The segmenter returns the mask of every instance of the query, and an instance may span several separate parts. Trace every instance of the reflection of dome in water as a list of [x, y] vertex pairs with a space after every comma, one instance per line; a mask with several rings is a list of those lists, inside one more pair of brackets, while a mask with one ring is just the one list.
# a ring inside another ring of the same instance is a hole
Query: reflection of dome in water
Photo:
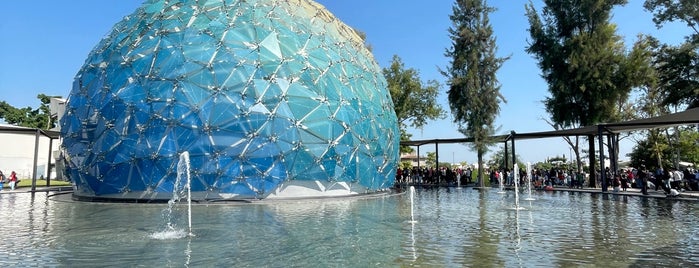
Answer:
[[158, 199], [169, 198], [175, 181], [178, 156], [187, 150], [191, 159], [192, 188], [197, 198], [256, 198], [322, 195], [344, 195], [382, 190], [391, 186], [398, 157], [398, 129], [392, 103], [379, 68], [357, 34], [319, 5], [308, 0], [208, 1], [163, 1], [151, 0], [117, 24], [90, 54], [76, 77], [61, 124], [68, 174], [76, 186], [75, 195], [83, 197]]

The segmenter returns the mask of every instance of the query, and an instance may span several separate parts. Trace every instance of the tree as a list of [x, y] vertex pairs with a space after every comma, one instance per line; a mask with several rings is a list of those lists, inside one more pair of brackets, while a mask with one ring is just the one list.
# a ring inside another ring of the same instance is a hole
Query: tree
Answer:
[[644, 7], [649, 11], [654, 12], [654, 21], [659, 28], [663, 23], [677, 20], [685, 22], [694, 32], [693, 36], [695, 40], [699, 35], [699, 2], [695, 1], [679, 0], [645, 0]]
[[644, 7], [649, 11], [654, 13], [654, 21], [659, 28], [666, 22], [679, 21], [685, 22], [694, 33], [687, 37], [687, 41], [677, 46], [664, 45], [656, 52], [655, 59], [656, 67], [658, 70], [661, 89], [666, 93], [663, 100], [663, 105], [685, 106], [689, 108], [699, 107], [699, 1], [671, 0], [645, 0]]
[[[435, 80], [430, 80], [425, 83], [421, 81], [418, 70], [412, 69], [405, 69], [404, 64], [398, 56], [394, 54], [390, 67], [386, 68], [382, 70], [388, 84], [388, 88], [391, 96], [398, 121], [401, 134], [401, 141], [405, 141], [410, 139], [410, 135], [406, 129], [408, 126], [416, 128], [421, 128], [426, 124], [428, 120], [433, 120], [443, 118], [445, 112], [439, 105], [436, 100], [439, 93], [440, 84]], [[412, 148], [405, 146], [401, 148], [401, 152], [405, 153], [412, 152]]]
[[[457, 0], [452, 9], [453, 14], [449, 16], [453, 24], [449, 29], [449, 34], [452, 41], [452, 46], [446, 50], [445, 56], [451, 58], [450, 65], [441, 73], [447, 77], [449, 86], [448, 99], [454, 121], [459, 127], [459, 131], [466, 136], [475, 139], [471, 146], [477, 153], [478, 163], [478, 169], [482, 170], [483, 156], [493, 142], [490, 138], [495, 131], [494, 122], [500, 110], [499, 103], [507, 100], [499, 93], [500, 85], [495, 74], [507, 58], [496, 57], [495, 52], [497, 48], [491, 25], [487, 14], [494, 12], [494, 8], [487, 6], [485, 0]], [[484, 181], [480, 172], [478, 179], [480, 188], [484, 186]]]
[[664, 94], [662, 105], [682, 106], [689, 108], [699, 107], [699, 43], [685, 43], [678, 46], [663, 45], [656, 53], [655, 62], [659, 74], [660, 86]]
[[[699, 164], [699, 147], [697, 143], [699, 140], [699, 133], [691, 127], [684, 128], [677, 128], [677, 132], [669, 136], [679, 137], [679, 141], [672, 147], [668, 145], [669, 143], [667, 135], [658, 135], [653, 132], [647, 132], [645, 138], [637, 142], [630, 154], [631, 166], [638, 167], [643, 164], [647, 166], [650, 170], [654, 170], [660, 167], [669, 167], [674, 166], [671, 160], [679, 152], [679, 161], [687, 162], [695, 164]], [[660, 148], [655, 144], [661, 144]]]
[[507, 158], [507, 163], [514, 164], [512, 163], [517, 163], [519, 168], [523, 168], [527, 166], [521, 161], [521, 156], [517, 154], [515, 157], [516, 161], [512, 160], [512, 154], [505, 154], [505, 146], [501, 147], [492, 154], [490, 159], [487, 164], [493, 168], [503, 169], [510, 168], [505, 166], [505, 161]]
[[4, 101], [0, 101], [0, 118], [10, 124], [25, 127], [45, 129], [50, 129], [55, 127], [56, 121], [50, 118], [50, 113], [48, 105], [54, 96], [48, 96], [44, 94], [40, 94], [36, 97], [42, 102], [37, 110], [30, 107], [21, 108], [17, 108]]
[[425, 162], [427, 167], [434, 167], [437, 162], [436, 156], [436, 152], [427, 152], [426, 158]]
[[[641, 36], [636, 44], [644, 49], [644, 56], [643, 71], [645, 74], [639, 88], [640, 92], [638, 100], [634, 104], [634, 109], [638, 118], [643, 118], [654, 117], [664, 115], [670, 112], [666, 105], [662, 105], [663, 95], [664, 94], [659, 85], [659, 77], [657, 68], [654, 67], [657, 62], [657, 51], [660, 45], [659, 41], [653, 37], [649, 36]], [[649, 162], [645, 163], [647, 166], [656, 167], [663, 167], [663, 152], [667, 146], [666, 140], [661, 138], [661, 129], [648, 129], [645, 142], [643, 140], [643, 147], [653, 154], [656, 160], [653, 165]]]
[[[526, 50], [536, 58], [542, 71], [542, 76], [547, 82], [550, 95], [543, 101], [553, 123], [565, 128], [589, 126], [612, 119], [618, 103], [626, 101], [632, 88], [637, 84], [638, 68], [635, 64], [634, 52], [627, 54], [621, 37], [616, 34], [616, 26], [609, 22], [611, 9], [615, 6], [626, 4], [626, 0], [545, 0], [541, 18], [531, 2], [526, 5], [526, 12], [530, 25], [529, 31], [532, 39]], [[589, 150], [594, 152], [594, 137], [588, 137]], [[591, 169], [595, 162], [595, 154], [589, 154]], [[590, 182], [590, 186], [594, 187], [594, 177]]]
[[533, 168], [541, 171], [542, 170], [549, 170], [553, 168], [554, 166], [554, 165], [547, 161], [548, 162], [538, 162], [533, 165]]

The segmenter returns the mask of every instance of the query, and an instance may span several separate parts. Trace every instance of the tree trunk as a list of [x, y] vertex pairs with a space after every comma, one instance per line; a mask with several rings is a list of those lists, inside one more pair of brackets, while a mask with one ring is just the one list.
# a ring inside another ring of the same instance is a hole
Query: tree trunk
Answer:
[[482, 160], [483, 153], [479, 151], [478, 154], [477, 159], [478, 157], [478, 171], [479, 169], [478, 181], [479, 187], [484, 188], [485, 186], [484, 182], [483, 175], [484, 172], [482, 162], [483, 164], [483, 158]]

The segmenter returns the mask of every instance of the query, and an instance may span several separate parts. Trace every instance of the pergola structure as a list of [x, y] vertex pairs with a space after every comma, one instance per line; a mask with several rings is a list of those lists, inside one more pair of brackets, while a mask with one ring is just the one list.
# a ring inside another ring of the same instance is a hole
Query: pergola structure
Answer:
[[[501, 142], [505, 143], [505, 153], [508, 154], [507, 142], [511, 142], [511, 151], [512, 159], [515, 159], [515, 141], [520, 140], [572, 136], [578, 136], [597, 137], [599, 143], [598, 148], [602, 148], [605, 136], [609, 138], [611, 146], [618, 148], [618, 134], [622, 132], [678, 126], [692, 124], [699, 124], [699, 108], [693, 108], [685, 111], [651, 118], [633, 120], [615, 123], [605, 123], [573, 129], [525, 133], [517, 133], [513, 131], [508, 135], [499, 135], [490, 137], [496, 142]], [[36, 181], [37, 177], [36, 173], [39, 151], [39, 139], [41, 136], [48, 137], [50, 141], [48, 157], [50, 163], [52, 151], [51, 151], [53, 140], [60, 138], [60, 133], [56, 131], [28, 128], [0, 126], [0, 133], [9, 133], [34, 134], [36, 138], [34, 150], [34, 160], [32, 176], [32, 191], [36, 190]], [[436, 139], [405, 141], [400, 142], [401, 145], [410, 146], [416, 146], [418, 158], [420, 154], [420, 146], [431, 144], [435, 144], [437, 163], [439, 158], [438, 148], [438, 144], [470, 143], [475, 140], [472, 138], [453, 138], [451, 139]], [[600, 170], [604, 170], [604, 150], [598, 150], [599, 156]], [[606, 192], [607, 186], [604, 172], [601, 172], [602, 180], [602, 190]], [[47, 178], [47, 187], [49, 184], [49, 178]], [[617, 161], [609, 161], [615, 164]], [[507, 162], [504, 165], [509, 166]]]
[[[656, 117], [613, 123], [604, 123], [572, 129], [525, 133], [517, 133], [513, 131], [508, 135], [491, 136], [492, 141], [505, 143], [505, 154], [508, 154], [508, 150], [507, 141], [511, 142], [511, 151], [512, 159], [515, 159], [515, 141], [521, 140], [572, 136], [585, 136], [591, 138], [597, 137], [599, 143], [598, 148], [603, 148], [604, 144], [604, 137], [607, 137], [608, 142], [614, 151], [618, 148], [619, 138], [619, 133], [640, 130], [678, 126], [692, 124], [699, 124], [699, 108], [693, 108], [685, 111]], [[416, 146], [419, 158], [420, 146], [428, 144], [435, 144], [437, 163], [439, 163], [438, 144], [468, 143], [473, 142], [474, 138], [455, 138], [453, 139], [438, 139], [407, 141], [401, 141], [401, 146]], [[600, 170], [605, 170], [604, 159], [604, 150], [598, 149], [599, 156]], [[604, 172], [600, 172], [603, 192], [607, 191], [607, 184]], [[616, 169], [616, 159], [612, 159], [613, 168]], [[505, 157], [505, 166], [510, 166]], [[595, 164], [591, 163], [591, 170]]]
[[52, 154], [53, 141], [60, 138], [60, 132], [56, 131], [33, 128], [20, 127], [12, 126], [0, 126], [0, 133], [30, 134], [34, 134], [35, 136], [34, 152], [32, 174], [32, 191], [33, 193], [36, 189], [37, 172], [36, 172], [38, 164], [39, 146], [40, 137], [43, 136], [49, 138], [49, 147], [47, 162], [48, 160], [47, 169], [47, 176], [46, 178], [47, 182], [46, 186], [50, 186], [50, 171], [51, 165], [50, 165]]

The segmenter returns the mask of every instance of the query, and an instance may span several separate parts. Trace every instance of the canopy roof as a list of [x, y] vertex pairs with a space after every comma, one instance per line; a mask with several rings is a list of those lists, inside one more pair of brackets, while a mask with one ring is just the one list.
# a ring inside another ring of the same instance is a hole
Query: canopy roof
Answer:
[[[613, 134], [638, 130], [658, 128], [663, 128], [696, 123], [699, 124], [699, 108], [693, 108], [685, 111], [656, 117], [626, 121], [615, 123], [602, 123], [597, 125], [582, 127], [578, 128], [539, 132], [521, 133], [513, 133], [509, 135], [500, 135], [490, 137], [496, 142], [504, 142], [513, 139], [517, 140], [526, 139], [532, 139], [571, 136], [597, 136], [601, 127], [604, 134]], [[401, 141], [401, 145], [412, 146], [419, 146], [427, 144], [448, 143], [469, 143], [475, 140], [472, 138], [457, 138], [453, 139], [437, 139], [423, 140]]]
[[[474, 142], [474, 138], [453, 138], [449, 139], [433, 139], [421, 140], [401, 141], [399, 144], [407, 146], [421, 146], [427, 144], [450, 143], [448, 144], [459, 143], [470, 143]], [[500, 135], [496, 136], [491, 136], [494, 142], [504, 142], [509, 140], [510, 135]]]
[[602, 123], [597, 125], [582, 127], [574, 129], [568, 129], [542, 132], [522, 133], [514, 133], [514, 139], [529, 139], [555, 137], [572, 136], [583, 136], [598, 135], [600, 127], [605, 134], [613, 134], [632, 131], [659, 128], [663, 128], [690, 124], [699, 123], [699, 108], [693, 108], [685, 111], [661, 116], [642, 119], [638, 119], [615, 123]]
[[8, 125], [0, 125], [0, 133], [9, 133], [32, 134], [36, 134], [38, 130], [38, 132], [42, 135], [49, 138], [54, 139], [58, 139], [60, 136], [60, 132], [56, 131], [48, 130], [44, 130], [40, 129], [23, 127]]

